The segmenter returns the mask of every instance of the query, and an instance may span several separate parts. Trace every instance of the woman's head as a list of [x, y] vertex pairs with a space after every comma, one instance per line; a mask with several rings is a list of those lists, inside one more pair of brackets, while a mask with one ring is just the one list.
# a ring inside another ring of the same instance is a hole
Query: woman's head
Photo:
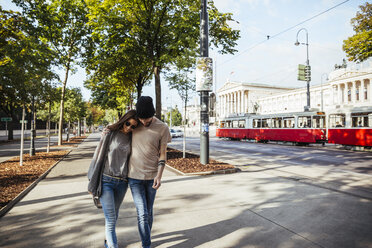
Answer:
[[116, 131], [119, 130], [125, 133], [129, 133], [138, 126], [138, 119], [136, 115], [136, 111], [134, 110], [130, 110], [120, 118], [117, 122], [113, 124], [106, 127], [112, 131]]

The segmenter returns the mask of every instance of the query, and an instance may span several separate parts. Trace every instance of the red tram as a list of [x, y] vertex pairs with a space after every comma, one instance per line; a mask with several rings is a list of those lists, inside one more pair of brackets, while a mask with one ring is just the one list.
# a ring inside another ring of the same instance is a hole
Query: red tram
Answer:
[[[220, 121], [219, 126], [216, 131], [216, 136], [234, 139], [248, 139], [260, 142], [277, 141], [292, 142], [300, 144], [319, 143], [330, 143], [346, 145], [365, 146], [372, 146], [372, 113], [352, 113], [348, 115], [343, 113], [331, 114], [327, 117], [324, 112], [300, 112], [294, 113], [263, 115], [247, 114], [249, 115], [226, 118]], [[329, 124], [326, 126], [327, 120]]]

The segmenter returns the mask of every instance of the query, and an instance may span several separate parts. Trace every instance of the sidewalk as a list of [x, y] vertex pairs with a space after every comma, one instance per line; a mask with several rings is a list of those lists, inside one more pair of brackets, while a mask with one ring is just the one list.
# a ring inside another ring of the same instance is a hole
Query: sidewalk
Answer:
[[[325, 247], [329, 248], [372, 247], [372, 238], [370, 234], [372, 227], [372, 201], [367, 199], [359, 199], [351, 195], [347, 195], [258, 171], [244, 172], [225, 175], [203, 176], [178, 176], [166, 170], [155, 203], [155, 216], [153, 228], [153, 247], [166, 248], [164, 247], [185, 248], [199, 247], [206, 248], [247, 247], [272, 248], [296, 248]], [[0, 220], [0, 247], [19, 247], [38, 248], [61, 247], [103, 247], [104, 233], [104, 219], [102, 210], [96, 209], [87, 191], [87, 181], [86, 174], [90, 161], [99, 138], [99, 134], [92, 134], [78, 148], [74, 150], [52, 170], [50, 174], [43, 180], [22, 200]], [[141, 248], [137, 227], [136, 212], [129, 189], [119, 215], [117, 230], [120, 248]]]

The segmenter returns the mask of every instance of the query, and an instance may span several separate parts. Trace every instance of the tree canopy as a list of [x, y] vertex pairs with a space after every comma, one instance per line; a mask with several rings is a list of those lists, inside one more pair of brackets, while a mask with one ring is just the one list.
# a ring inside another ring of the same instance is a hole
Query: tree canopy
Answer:
[[344, 40], [343, 49], [346, 53], [350, 61], [358, 62], [362, 62], [372, 56], [372, 4], [368, 3], [364, 5], [359, 6], [361, 11], [358, 11], [355, 17], [350, 21], [356, 34], [350, 37], [346, 40]]

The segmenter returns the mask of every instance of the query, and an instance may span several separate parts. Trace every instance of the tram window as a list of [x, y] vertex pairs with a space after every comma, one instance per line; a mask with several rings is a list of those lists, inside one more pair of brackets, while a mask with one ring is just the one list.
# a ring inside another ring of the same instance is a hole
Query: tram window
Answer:
[[239, 120], [238, 122], [239, 128], [245, 128], [245, 120]]
[[312, 121], [312, 127], [315, 128], [325, 128], [325, 116], [313, 116]]
[[371, 114], [369, 113], [356, 113], [352, 114], [352, 127], [369, 127], [369, 118], [371, 118]]
[[294, 127], [295, 119], [293, 118], [284, 118], [283, 121], [283, 128], [292, 128]]
[[238, 121], [236, 120], [237, 121], [232, 121], [232, 127], [234, 128], [238, 128]]
[[262, 127], [264, 128], [268, 128], [269, 127], [268, 120], [271, 120], [269, 119], [262, 119]]
[[220, 123], [220, 128], [224, 128], [225, 127], [225, 123], [226, 122], [222, 121]]
[[261, 126], [261, 120], [259, 119], [254, 119], [253, 124], [254, 124], [253, 127], [256, 128], [260, 128]]
[[271, 127], [276, 128], [281, 128], [282, 126], [282, 118], [276, 118], [272, 119], [273, 121], [273, 126]]
[[273, 119], [267, 119], [267, 121], [268, 127], [273, 128], [274, 124], [274, 123]]
[[329, 117], [329, 126], [330, 128], [341, 127], [345, 127], [345, 114], [331, 114]]
[[302, 116], [298, 117], [298, 127], [301, 128], [307, 128], [311, 127], [311, 117], [309, 116]]
[[226, 121], [225, 126], [225, 128], [231, 128], [231, 121]]

